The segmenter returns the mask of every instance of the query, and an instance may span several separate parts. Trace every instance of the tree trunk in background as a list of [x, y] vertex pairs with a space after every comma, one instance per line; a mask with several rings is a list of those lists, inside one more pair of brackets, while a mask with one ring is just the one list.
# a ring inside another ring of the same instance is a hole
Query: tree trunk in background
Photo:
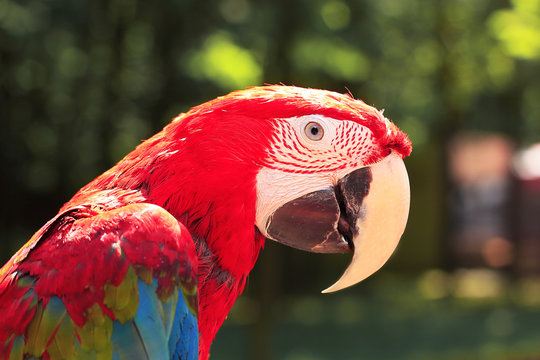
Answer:
[[463, 115], [459, 108], [457, 109], [451, 97], [451, 93], [455, 74], [452, 71], [451, 59], [449, 58], [450, 48], [454, 46], [456, 37], [452, 32], [452, 28], [447, 18], [444, 5], [438, 8], [438, 23], [436, 37], [442, 46], [443, 55], [441, 56], [442, 62], [435, 77], [436, 87], [439, 91], [441, 104], [440, 109], [440, 114], [441, 118], [434, 133], [438, 145], [440, 161], [437, 162], [441, 174], [440, 178], [442, 182], [439, 198], [433, 201], [440, 204], [440, 237], [439, 241], [441, 250], [440, 261], [442, 267], [448, 270], [452, 268], [454, 263], [451, 253], [452, 215], [450, 209], [450, 200], [453, 189], [448, 168], [449, 160], [448, 147], [450, 139], [461, 129], [463, 121]]
[[[282, 272], [280, 264], [283, 248], [270, 243], [267, 239], [267, 244], [259, 258], [256, 275], [253, 280], [257, 282], [257, 291], [255, 295], [260, 307], [258, 318], [254, 324], [249, 343], [251, 344], [248, 354], [249, 359], [269, 360], [273, 359], [272, 348], [273, 330], [276, 325], [274, 321], [275, 308], [274, 304], [279, 295]], [[288, 84], [291, 80], [291, 66], [289, 57], [293, 43], [293, 39], [291, 35], [297, 33], [302, 17], [298, 15], [297, 3], [286, 0], [280, 0], [276, 5], [276, 18], [282, 21], [274, 27], [277, 32], [272, 38], [273, 42], [269, 47], [268, 58], [265, 62], [264, 79], [270, 83], [279, 83]]]

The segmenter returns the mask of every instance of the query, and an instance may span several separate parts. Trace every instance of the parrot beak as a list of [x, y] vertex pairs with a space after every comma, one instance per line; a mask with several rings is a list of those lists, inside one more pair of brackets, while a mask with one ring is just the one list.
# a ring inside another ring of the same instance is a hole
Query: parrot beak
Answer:
[[[408, 175], [403, 161], [399, 156], [392, 154], [380, 162], [370, 167], [373, 179], [370, 185], [369, 191], [362, 204], [356, 223], [353, 240], [354, 248], [354, 253], [351, 263], [337, 282], [322, 292], [324, 293], [334, 292], [353, 285], [365, 279], [380, 269], [393, 253], [404, 231], [408, 217], [410, 201], [410, 192]], [[354, 208], [351, 213], [356, 213]]]
[[399, 155], [393, 153], [379, 162], [353, 171], [342, 178], [333, 189], [325, 189], [310, 193], [281, 206], [268, 218], [266, 229], [268, 237], [284, 244], [303, 250], [326, 253], [337, 253], [354, 252], [351, 263], [339, 280], [322, 293], [334, 292], [353, 285], [365, 279], [382, 267], [394, 251], [405, 228], [408, 216], [410, 200], [409, 180], [404, 163]]

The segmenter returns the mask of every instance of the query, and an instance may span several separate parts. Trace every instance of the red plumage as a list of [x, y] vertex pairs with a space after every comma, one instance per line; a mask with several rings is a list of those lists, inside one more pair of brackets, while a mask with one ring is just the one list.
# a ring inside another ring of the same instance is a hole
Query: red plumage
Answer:
[[[19, 273], [40, 274], [46, 267], [49, 271], [35, 283], [35, 291], [40, 299], [58, 293], [65, 302], [69, 313], [77, 324], [85, 324], [85, 310], [97, 301], [104, 309], [101, 291], [88, 291], [88, 283], [98, 287], [109, 281], [117, 285], [126, 273], [128, 265], [121, 256], [157, 271], [162, 267], [180, 266], [177, 260], [173, 262], [175, 249], [192, 239], [187, 237], [164, 236], [180, 223], [186, 227], [181, 232], [192, 235], [197, 253], [190, 261], [198, 265], [199, 303], [200, 359], [206, 359], [211, 342], [237, 297], [242, 291], [264, 241], [264, 237], [255, 227], [256, 175], [267, 159], [267, 151], [272, 141], [273, 119], [314, 114], [319, 114], [337, 119], [354, 121], [369, 128], [380, 143], [368, 162], [375, 162], [392, 149], [404, 157], [410, 153], [410, 142], [399, 130], [388, 131], [381, 114], [364, 104], [347, 96], [324, 91], [275, 86], [236, 92], [201, 105], [178, 117], [162, 131], [140, 145], [112, 168], [81, 189], [60, 211], [63, 216], [48, 223], [0, 271], [0, 308], [6, 309], [13, 327], [6, 330], [20, 333], [33, 316], [25, 310], [30, 308], [22, 287], [9, 286]], [[108, 234], [97, 242], [84, 239], [75, 244], [65, 243], [67, 232], [73, 231], [72, 223], [77, 223], [77, 232], [106, 232], [107, 222], [95, 221], [94, 216], [111, 211], [111, 216], [122, 223], [116, 224], [131, 241], [122, 248], [122, 255], [112, 251], [121, 237]], [[170, 218], [158, 211], [143, 219], [120, 214], [125, 208], [143, 203], [157, 205], [171, 214]], [[159, 287], [165, 292], [175, 280], [171, 278], [161, 278]], [[0, 333], [0, 340], [8, 337]], [[47, 241], [40, 241], [46, 235]]]

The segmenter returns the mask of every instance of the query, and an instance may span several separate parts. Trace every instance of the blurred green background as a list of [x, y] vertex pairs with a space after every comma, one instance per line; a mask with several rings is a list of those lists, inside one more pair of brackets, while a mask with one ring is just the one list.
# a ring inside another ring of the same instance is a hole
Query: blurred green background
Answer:
[[[171, 118], [197, 104], [236, 89], [272, 82], [348, 92], [379, 108], [409, 135], [415, 147], [412, 156], [406, 160], [411, 179], [412, 205], [408, 227], [398, 250], [382, 272], [353, 288], [327, 296], [317, 293], [337, 279], [349, 260], [345, 257], [309, 254], [268, 243], [250, 279], [245, 295], [239, 299], [212, 347], [212, 359], [525, 359], [540, 358], [540, 278], [536, 259], [540, 259], [540, 232], [534, 227], [540, 214], [540, 201], [522, 205], [539, 194], [535, 178], [522, 180], [507, 160], [502, 176], [504, 202], [467, 213], [468, 201], [489, 183], [489, 174], [469, 183], [450, 165], [459, 149], [494, 136], [504, 142], [508, 156], [540, 140], [540, 0], [352, 0], [224, 0], [216, 1], [164, 0], [157, 2], [134, 0], [0, 0], [0, 197], [0, 257], [3, 263], [82, 186], [111, 166], [144, 139], [159, 131]], [[492, 216], [491, 235], [472, 236], [484, 213]]]

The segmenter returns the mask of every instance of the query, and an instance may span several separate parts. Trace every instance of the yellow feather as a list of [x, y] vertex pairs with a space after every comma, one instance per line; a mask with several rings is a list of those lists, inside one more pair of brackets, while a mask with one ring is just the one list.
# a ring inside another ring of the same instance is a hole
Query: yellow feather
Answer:
[[134, 269], [130, 266], [123, 281], [116, 288], [110, 284], [106, 284], [104, 288], [105, 292], [104, 304], [113, 312], [117, 319], [122, 323], [134, 318], [137, 311], [139, 299], [138, 296], [138, 285], [137, 283], [138, 279]]

